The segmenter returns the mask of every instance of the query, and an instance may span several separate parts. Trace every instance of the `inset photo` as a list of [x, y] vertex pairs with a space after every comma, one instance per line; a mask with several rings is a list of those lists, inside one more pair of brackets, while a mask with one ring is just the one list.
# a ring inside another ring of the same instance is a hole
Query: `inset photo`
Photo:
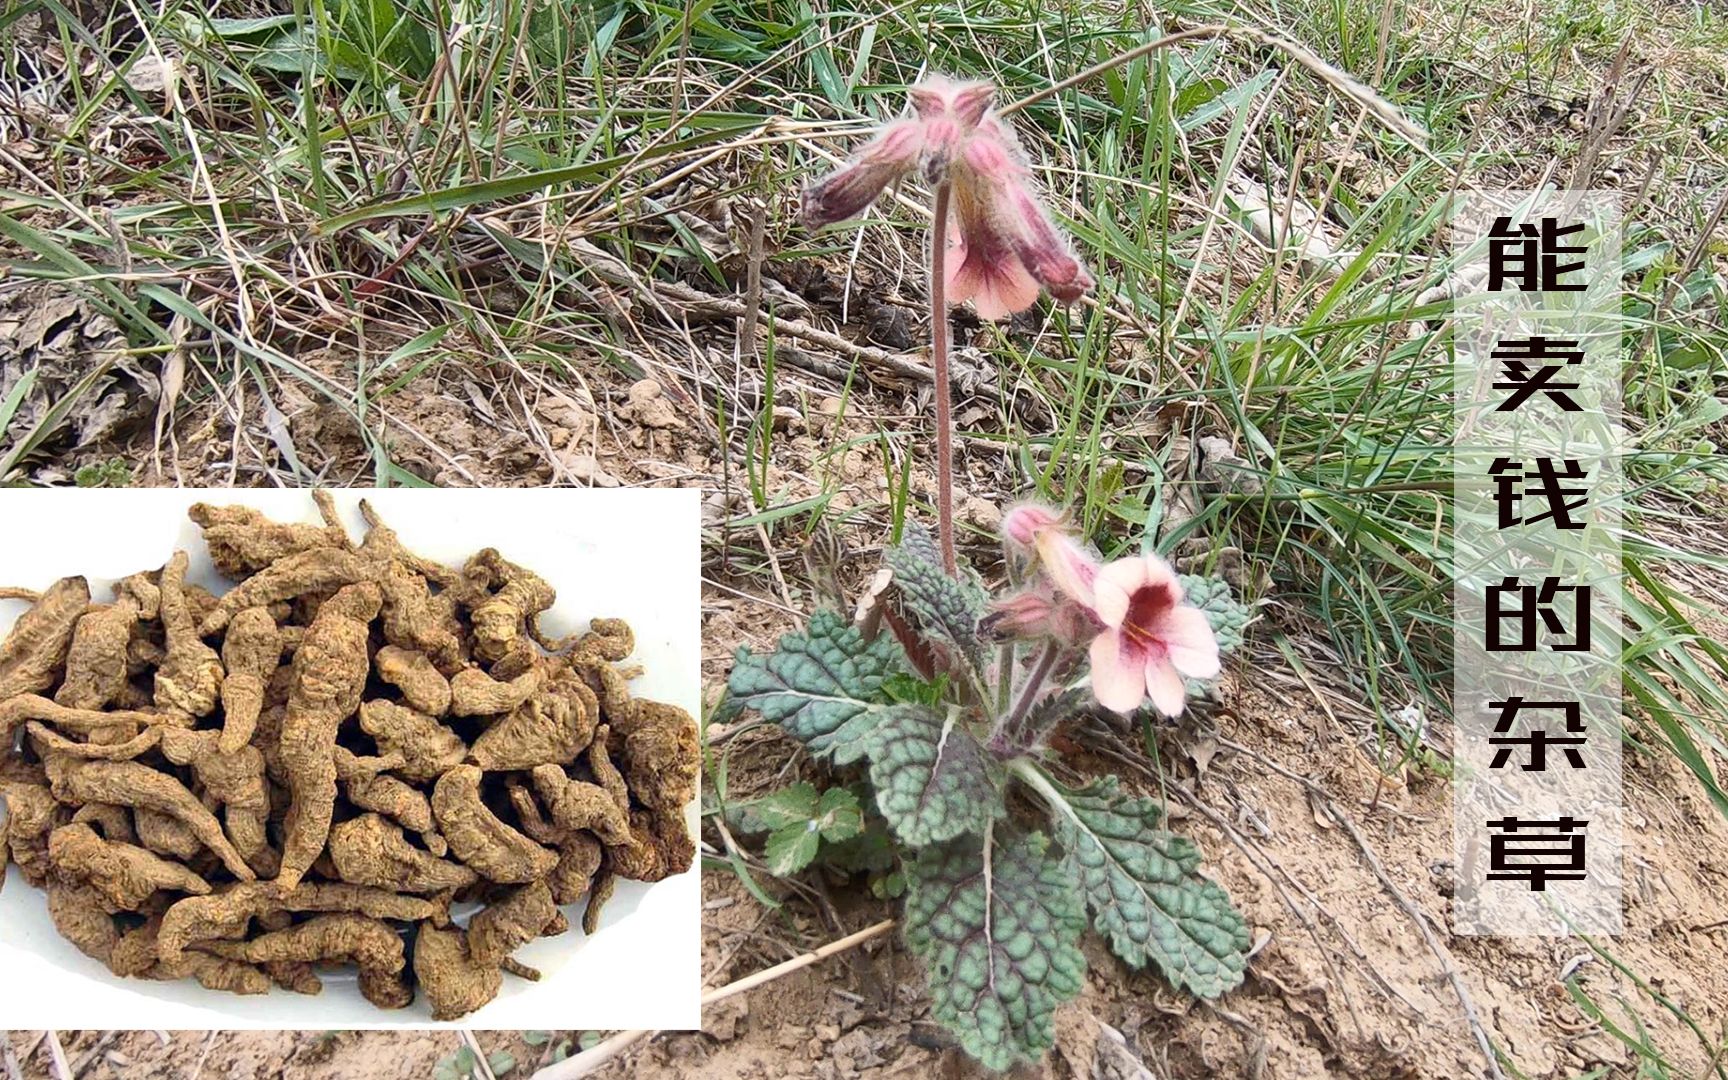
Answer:
[[11, 1028], [104, 1029], [471, 1027], [525, 1029], [692, 1029], [700, 1020], [700, 891], [693, 840], [699, 772], [699, 493], [694, 490], [160, 490], [0, 492], [0, 805], [0, 1006]]

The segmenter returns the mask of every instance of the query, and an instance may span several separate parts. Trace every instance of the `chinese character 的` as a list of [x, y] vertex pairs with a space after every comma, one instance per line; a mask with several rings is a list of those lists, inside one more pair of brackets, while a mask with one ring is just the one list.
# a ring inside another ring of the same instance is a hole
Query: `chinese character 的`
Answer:
[[[1572, 594], [1573, 640], [1569, 643], [1550, 643], [1554, 652], [1590, 652], [1590, 603], [1592, 588], [1588, 585], [1563, 585], [1557, 577], [1545, 576], [1539, 584], [1523, 584], [1518, 577], [1510, 575], [1487, 589], [1487, 650], [1493, 652], [1532, 652], [1537, 650], [1541, 629], [1558, 638], [1567, 634], [1565, 623], [1555, 605], [1561, 594]], [[1512, 620], [1517, 629], [1516, 638], [1508, 639], [1502, 634], [1506, 620]]]

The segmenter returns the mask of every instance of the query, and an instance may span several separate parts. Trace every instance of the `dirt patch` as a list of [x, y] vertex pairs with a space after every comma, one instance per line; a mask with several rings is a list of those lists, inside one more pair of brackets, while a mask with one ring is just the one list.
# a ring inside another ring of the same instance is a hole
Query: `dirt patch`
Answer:
[[[1728, 1018], [1728, 928], [1705, 914], [1720, 909], [1723, 869], [1713, 855], [1728, 841], [1728, 826], [1670, 754], [1627, 755], [1627, 932], [1596, 954], [1578, 939], [1467, 938], [1450, 935], [1452, 828], [1449, 781], [1429, 771], [1382, 774], [1363, 750], [1363, 731], [1324, 708], [1295, 674], [1264, 653], [1253, 658], [1254, 680], [1228, 679], [1216, 710], [1158, 733], [1158, 755], [1174, 824], [1194, 838], [1254, 929], [1258, 947], [1244, 987], [1211, 1006], [1182, 997], [1153, 974], [1130, 972], [1094, 940], [1087, 947], [1092, 970], [1081, 998], [1060, 1015], [1057, 1047], [1031, 1075], [1074, 1077], [1109, 1075], [1288, 1077], [1449, 1078], [1487, 1075], [1483, 1052], [1466, 1014], [1465, 996], [1489, 1040], [1527, 1078], [1628, 1075], [1636, 1063], [1628, 1049], [1581, 1013], [1564, 981], [1568, 978], [1623, 1031], [1640, 1031], [1680, 1075], [1700, 1075], [1712, 1065], [1708, 1041]], [[929, 1019], [918, 970], [896, 938], [788, 977], [710, 1011], [703, 1033], [663, 1035], [608, 1074], [695, 1077], [979, 1076]], [[705, 977], [714, 986], [769, 966], [893, 913], [886, 904], [840, 905], [853, 894], [829, 881], [816, 902], [785, 892], [785, 908], [770, 913], [728, 872], [706, 876]], [[1070, 733], [1076, 751], [1060, 766], [1079, 775], [1113, 771], [1144, 791], [1160, 790], [1151, 759], [1133, 738], [1096, 728]], [[740, 739], [731, 781], [734, 798], [783, 784], [806, 766], [795, 744]], [[789, 622], [727, 607], [708, 615], [709, 657], [725, 657], [740, 640], [759, 646]], [[1643, 992], [1630, 973], [1690, 1016], [1704, 1038]], [[711, 680], [728, 665], [710, 660]]]
[[[1245, 986], [1211, 1006], [1177, 995], [1156, 975], [1128, 970], [1094, 939], [1087, 946], [1091, 970], [1081, 998], [1060, 1014], [1057, 1048], [1025, 1076], [1157, 1076], [1448, 1080], [1486, 1075], [1483, 1055], [1461, 999], [1466, 994], [1484, 1032], [1524, 1077], [1629, 1076], [1636, 1063], [1627, 1048], [1579, 1010], [1567, 979], [1622, 1031], [1643, 1033], [1681, 1076], [1703, 1075], [1728, 1014], [1728, 925], [1721, 918], [1728, 825], [1672, 754], [1629, 749], [1625, 760], [1627, 932], [1596, 953], [1578, 939], [1459, 938], [1449, 934], [1452, 831], [1449, 781], [1431, 770], [1377, 770], [1364, 714], [1317, 696], [1272, 650], [1252, 646], [1209, 710], [1156, 733], [1162, 779], [1138, 737], [1096, 727], [1071, 731], [1060, 770], [1074, 777], [1114, 771], [1139, 790], [1165, 794], [1175, 826], [1193, 837], [1253, 928], [1257, 946]], [[702, 1032], [665, 1034], [611, 1065], [605, 1075], [708, 1078], [982, 1075], [929, 1018], [922, 972], [892, 935], [709, 1009]], [[426, 1076], [459, 1048], [449, 1033], [179, 1033], [164, 1042], [148, 1032], [119, 1034], [99, 1049], [80, 1076], [142, 1078], [199, 1075], [250, 1077]], [[757, 878], [784, 906], [767, 909], [728, 871], [704, 876], [704, 974], [712, 987], [764, 969], [895, 913], [840, 877], [810, 876], [797, 887]], [[704, 613], [704, 679], [716, 694], [738, 645], [768, 648], [812, 594], [799, 549], [750, 530], [736, 552], [738, 575], [711, 564]], [[760, 727], [722, 740], [735, 799], [814, 775], [815, 767], [794, 743]], [[835, 590], [856, 593], [882, 537], [865, 523], [847, 534], [854, 553], [835, 568]], [[484, 1033], [485, 1048], [509, 1052], [523, 1076], [549, 1052], [513, 1034]], [[98, 1033], [63, 1033], [72, 1061], [92, 1052]], [[761, 568], [764, 550], [786, 561], [783, 589]], [[43, 1049], [24, 1059], [24, 1076], [51, 1076]], [[1698, 1034], [1639, 986], [1632, 975], [1695, 1023]], [[21, 1058], [36, 1035], [15, 1032], [10, 1041]], [[1438, 722], [1433, 742], [1445, 746], [1450, 733]]]

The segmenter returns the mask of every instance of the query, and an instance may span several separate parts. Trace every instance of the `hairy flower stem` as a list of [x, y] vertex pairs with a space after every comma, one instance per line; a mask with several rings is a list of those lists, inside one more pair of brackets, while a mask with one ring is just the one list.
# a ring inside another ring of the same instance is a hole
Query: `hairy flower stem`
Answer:
[[952, 410], [949, 368], [949, 329], [945, 283], [947, 228], [951, 185], [943, 180], [936, 185], [933, 205], [929, 288], [932, 330], [932, 361], [935, 391], [938, 497], [938, 534], [944, 566], [949, 575], [957, 574], [953, 513], [953, 487]]
[[1050, 640], [1035, 661], [1013, 709], [997, 723], [993, 736], [1017, 731], [1037, 700], [1061, 651], [1059, 644]]

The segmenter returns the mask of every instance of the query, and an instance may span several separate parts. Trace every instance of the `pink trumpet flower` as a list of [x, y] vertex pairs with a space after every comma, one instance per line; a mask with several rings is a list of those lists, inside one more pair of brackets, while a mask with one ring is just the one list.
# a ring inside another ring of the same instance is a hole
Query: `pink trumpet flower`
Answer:
[[806, 190], [802, 217], [811, 228], [853, 217], [864, 210], [887, 186], [918, 167], [932, 185], [951, 184], [954, 212], [943, 233], [947, 251], [943, 281], [952, 302], [972, 301], [980, 318], [996, 319], [1031, 307], [1042, 287], [1062, 302], [1073, 302], [1093, 286], [1093, 279], [1073, 254], [1034, 193], [1031, 170], [1012, 130], [991, 111], [995, 88], [984, 82], [961, 83], [935, 75], [910, 89], [915, 117], [891, 122], [848, 163]]
[[997, 604], [999, 629], [1005, 632], [1037, 632], [1074, 644], [1089, 635], [1093, 693], [1101, 705], [1124, 714], [1134, 713], [1148, 697], [1162, 714], [1176, 717], [1186, 705], [1184, 678], [1209, 679], [1222, 670], [1217, 640], [1203, 611], [1185, 603], [1181, 585], [1170, 565], [1156, 555], [1131, 556], [1100, 565], [1066, 531], [1058, 513], [1032, 503], [1010, 508], [1003, 518], [1002, 532], [1009, 544], [1034, 551], [1046, 582]]
[[1093, 692], [1100, 704], [1123, 714], [1134, 712], [1149, 695], [1153, 706], [1166, 716], [1178, 716], [1185, 708], [1186, 694], [1183, 677], [1206, 679], [1216, 677], [1221, 669], [1218, 643], [1204, 612], [1183, 602], [1184, 594], [1175, 573], [1166, 562], [1153, 554], [1116, 560], [1101, 567], [1095, 577], [1093, 610], [1105, 629], [1092, 641], [1090, 652]]

